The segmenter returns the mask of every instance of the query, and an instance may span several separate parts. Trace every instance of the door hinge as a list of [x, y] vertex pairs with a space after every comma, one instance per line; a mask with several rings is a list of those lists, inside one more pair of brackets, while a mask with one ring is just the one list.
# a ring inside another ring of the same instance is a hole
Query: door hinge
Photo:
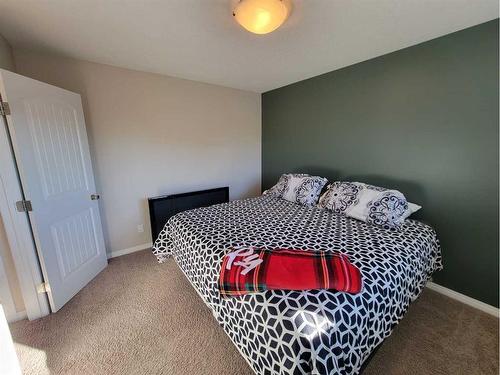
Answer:
[[37, 293], [41, 294], [42, 293], [46, 293], [50, 292], [50, 284], [47, 282], [43, 282], [37, 286]]
[[27, 212], [32, 211], [32, 206], [31, 201], [27, 200], [20, 200], [22, 201], [17, 201], [16, 204], [17, 211], [22, 212]]
[[3, 116], [10, 115], [11, 113], [9, 105], [7, 102], [0, 102], [0, 115]]

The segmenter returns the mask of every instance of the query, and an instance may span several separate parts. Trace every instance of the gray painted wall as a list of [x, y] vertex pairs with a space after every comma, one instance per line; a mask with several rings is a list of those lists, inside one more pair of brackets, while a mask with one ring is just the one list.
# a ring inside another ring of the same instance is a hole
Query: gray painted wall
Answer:
[[331, 179], [357, 180], [399, 189], [404, 192], [408, 199], [424, 207], [416, 217], [429, 223], [436, 229], [441, 241], [445, 268], [433, 277], [437, 283], [498, 307], [498, 228], [499, 132], [498, 19], [415, 46], [265, 93], [262, 98], [263, 134], [263, 189], [272, 186], [282, 172], [300, 171], [318, 174]]
[[[14, 49], [14, 57], [17, 73], [81, 94], [98, 192], [101, 196], [100, 208], [107, 251], [111, 253], [136, 247], [148, 248], [151, 238], [147, 197], [225, 186], [229, 186], [231, 200], [259, 194], [261, 183], [261, 96], [255, 93], [161, 75], [136, 71], [36, 52]], [[144, 232], [138, 232], [137, 225], [144, 225]]]
[[5, 38], [1, 35], [0, 36], [0, 68], [12, 71], [14, 71], [14, 64], [12, 48]]

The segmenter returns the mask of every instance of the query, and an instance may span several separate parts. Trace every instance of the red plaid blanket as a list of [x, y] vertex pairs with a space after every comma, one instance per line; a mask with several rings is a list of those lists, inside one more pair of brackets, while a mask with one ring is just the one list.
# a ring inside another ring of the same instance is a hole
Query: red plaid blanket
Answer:
[[351, 293], [357, 293], [361, 291], [362, 285], [361, 275], [359, 269], [350, 263], [346, 255], [334, 252], [322, 252], [282, 249], [269, 250], [252, 248], [238, 249], [225, 255], [222, 262], [219, 281], [219, 290], [222, 295], [240, 295], [274, 289], [291, 290], [331, 289]]

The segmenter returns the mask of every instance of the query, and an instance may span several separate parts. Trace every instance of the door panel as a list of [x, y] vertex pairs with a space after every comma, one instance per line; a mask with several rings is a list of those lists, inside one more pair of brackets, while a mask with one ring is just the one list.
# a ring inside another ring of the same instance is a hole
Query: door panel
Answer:
[[88, 209], [78, 214], [76, 214], [52, 225], [51, 228], [52, 236], [59, 265], [60, 275], [63, 281], [87, 262], [92, 261], [95, 257], [99, 255], [99, 245], [94, 231], [91, 229], [95, 227], [95, 221], [92, 216], [92, 211]]
[[106, 255], [98, 206], [98, 201], [91, 199], [91, 195], [96, 192], [80, 95], [6, 71], [0, 70], [2, 98], [9, 103], [11, 114], [7, 116], [8, 124], [21, 180], [26, 199], [31, 201], [33, 210], [29, 214], [35, 242], [45, 280], [51, 285], [48, 294], [51, 307], [54, 312], [60, 308], [107, 265]]
[[58, 103], [49, 103], [38, 100], [26, 100], [25, 104], [31, 136], [35, 152], [36, 163], [46, 199], [62, 193], [84, 189], [88, 190], [89, 186], [84, 166], [82, 144], [79, 136], [76, 110], [66, 105]]

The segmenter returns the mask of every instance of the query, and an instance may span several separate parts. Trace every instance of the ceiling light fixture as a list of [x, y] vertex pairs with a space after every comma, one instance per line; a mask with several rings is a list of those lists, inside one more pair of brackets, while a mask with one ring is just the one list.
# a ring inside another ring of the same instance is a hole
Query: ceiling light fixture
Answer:
[[291, 0], [240, 0], [233, 11], [233, 15], [237, 22], [248, 31], [257, 34], [266, 34], [275, 30], [283, 24], [290, 14], [291, 10]]

